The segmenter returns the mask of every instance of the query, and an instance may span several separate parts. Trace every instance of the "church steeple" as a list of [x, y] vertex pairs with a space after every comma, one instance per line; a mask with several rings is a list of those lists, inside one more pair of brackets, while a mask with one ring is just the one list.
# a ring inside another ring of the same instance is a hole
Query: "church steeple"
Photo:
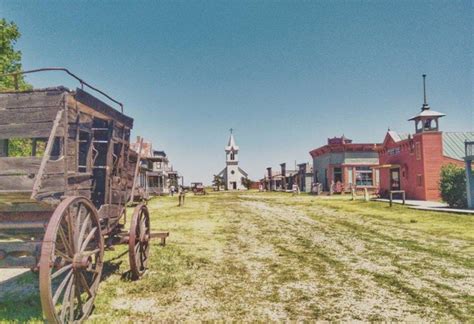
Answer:
[[409, 121], [414, 121], [415, 125], [416, 133], [431, 132], [439, 130], [439, 124], [438, 119], [444, 116], [446, 114], [431, 110], [429, 104], [427, 103], [426, 86], [426, 74], [423, 74], [423, 98], [424, 98], [422, 107], [421, 112], [417, 115], [409, 119]]
[[228, 143], [225, 149], [226, 153], [228, 153], [231, 151], [238, 152], [239, 148], [236, 144], [235, 141], [235, 139], [233, 134], [233, 130], [231, 127], [230, 131], [230, 135], [229, 138]]

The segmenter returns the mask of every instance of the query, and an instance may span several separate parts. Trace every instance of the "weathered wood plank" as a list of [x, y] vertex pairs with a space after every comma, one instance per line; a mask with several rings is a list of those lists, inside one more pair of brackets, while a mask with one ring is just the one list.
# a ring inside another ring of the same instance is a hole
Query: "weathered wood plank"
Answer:
[[31, 173], [35, 173], [38, 171], [41, 161], [41, 157], [2, 157], [0, 160], [0, 175], [26, 175]]
[[0, 176], [0, 191], [6, 191], [27, 190], [32, 190], [34, 182], [34, 178], [30, 177], [26, 175], [3, 175], [5, 176]]
[[45, 167], [45, 174], [57, 174], [61, 173], [62, 175], [65, 171], [65, 168], [64, 157], [62, 157], [57, 160], [48, 160]]
[[127, 203], [127, 199], [128, 195], [127, 196], [127, 191], [123, 190], [111, 190], [111, 203], [114, 204], [123, 204]]
[[0, 94], [0, 109], [19, 109], [41, 107], [57, 107], [61, 105], [62, 96], [65, 91], [64, 89], [60, 90], [39, 91], [29, 92], [7, 93]]
[[[49, 137], [53, 126], [53, 122], [42, 122], [40, 123], [31, 123], [0, 125], [0, 139], [17, 138], [40, 138]], [[56, 136], [63, 136], [63, 128], [58, 126]]]
[[58, 111], [59, 107], [46, 107], [42, 108], [30, 108], [10, 110], [0, 110], [0, 125], [15, 124], [35, 123], [48, 122], [52, 122], [55, 118]]
[[54, 175], [44, 175], [40, 185], [40, 189], [43, 191], [64, 191], [65, 183], [65, 179], [63, 174], [56, 174]]
[[122, 208], [122, 206], [111, 204], [103, 204], [98, 211], [99, 217], [100, 219], [107, 218], [118, 218], [121, 216], [120, 212]]
[[91, 173], [93, 172], [71, 172], [70, 170], [69, 176], [68, 174], [70, 181], [69, 179], [69, 183], [79, 183], [88, 180], [92, 179], [93, 174]]
[[[112, 119], [125, 125], [130, 128], [134, 127], [133, 126], [133, 119], [123, 114], [102, 101], [93, 96], [86, 92], [80, 89], [76, 89], [76, 93], [74, 97], [77, 101], [89, 107], [94, 111], [107, 116]], [[80, 110], [84, 109], [84, 107], [80, 107]], [[87, 112], [90, 113], [90, 111]]]

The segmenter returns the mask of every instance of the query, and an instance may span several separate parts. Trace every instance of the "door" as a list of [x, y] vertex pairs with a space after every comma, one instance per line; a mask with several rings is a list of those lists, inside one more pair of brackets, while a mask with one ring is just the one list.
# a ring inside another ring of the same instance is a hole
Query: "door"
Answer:
[[232, 182], [232, 186], [233, 190], [236, 190], [237, 188], [237, 183], [236, 182]]
[[391, 190], [401, 190], [400, 175], [400, 169], [398, 168], [396, 169], [391, 169], [390, 172], [390, 176]]

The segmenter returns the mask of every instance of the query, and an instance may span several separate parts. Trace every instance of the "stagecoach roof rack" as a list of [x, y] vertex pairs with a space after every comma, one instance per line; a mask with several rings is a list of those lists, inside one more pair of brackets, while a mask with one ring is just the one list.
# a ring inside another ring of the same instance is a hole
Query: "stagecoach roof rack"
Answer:
[[[119, 106], [122, 114], [123, 114], [123, 104], [117, 100], [113, 98], [106, 93], [91, 85], [67, 69], [62, 67], [45, 67], [47, 68], [42, 68], [24, 71], [20, 71], [9, 73], [1, 74], [0, 77], [5, 77], [12, 76], [14, 77], [15, 87], [18, 91], [18, 74], [29, 74], [41, 72], [54, 71], [60, 71], [64, 72], [70, 76], [78, 81], [81, 85], [82, 91], [85, 86], [94, 91], [95, 91], [105, 97]], [[56, 89], [60, 90], [61, 89], [69, 91], [69, 89], [62, 87], [56, 87], [51, 89]], [[48, 89], [43, 89], [46, 90]]]

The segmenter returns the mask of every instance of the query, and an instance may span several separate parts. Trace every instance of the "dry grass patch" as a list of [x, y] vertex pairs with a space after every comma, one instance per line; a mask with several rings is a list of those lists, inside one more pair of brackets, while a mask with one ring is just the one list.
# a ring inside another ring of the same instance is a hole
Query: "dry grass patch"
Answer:
[[[204, 196], [188, 195], [185, 207], [177, 207], [177, 197], [159, 197], [149, 202], [153, 231], [170, 230], [167, 247], [153, 245], [149, 271], [141, 281], [133, 282], [126, 280], [122, 274], [129, 269], [125, 246], [106, 253], [107, 259], [106, 279], [101, 285], [92, 322], [188, 321], [211, 320], [267, 321], [296, 320], [429, 321], [474, 321], [474, 271], [473, 267], [474, 220], [471, 216], [443, 214], [412, 210], [402, 206], [391, 208], [381, 203], [352, 202], [344, 198], [323, 199], [305, 195], [296, 196], [280, 193], [243, 192], [239, 193], [214, 193]], [[11, 303], [0, 302], [0, 319], [25, 320], [38, 318], [32, 312], [24, 316], [11, 311]]]

